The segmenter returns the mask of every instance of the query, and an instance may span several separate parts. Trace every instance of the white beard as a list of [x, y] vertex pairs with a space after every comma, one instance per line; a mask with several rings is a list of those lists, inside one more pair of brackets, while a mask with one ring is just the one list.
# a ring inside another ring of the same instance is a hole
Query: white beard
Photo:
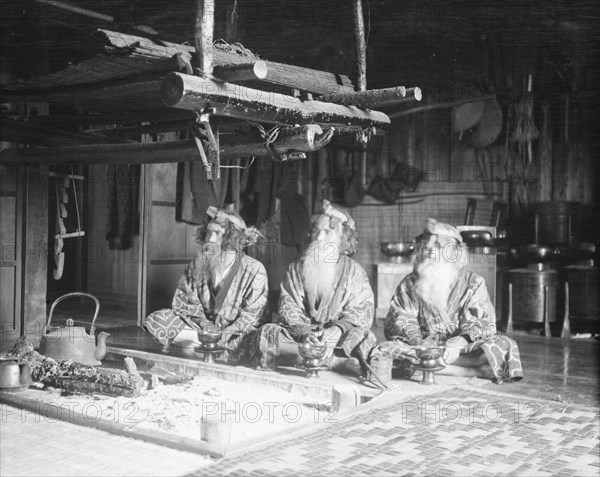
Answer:
[[417, 291], [427, 306], [434, 311], [439, 311], [444, 317], [448, 312], [448, 301], [450, 293], [458, 277], [459, 267], [454, 263], [448, 263], [431, 258], [426, 257], [418, 261], [415, 267], [418, 277], [416, 284]]
[[325, 243], [314, 241], [310, 245], [303, 258], [302, 269], [302, 276], [304, 280], [305, 290], [309, 296], [313, 296], [319, 299], [333, 291], [335, 276], [337, 268], [337, 259], [332, 258], [331, 247], [327, 247]]
[[202, 245], [202, 250], [200, 254], [200, 269], [199, 271], [204, 281], [212, 280], [214, 282], [216, 278], [222, 276], [222, 272], [227, 268], [228, 262], [222, 253], [219, 245], [206, 243]]

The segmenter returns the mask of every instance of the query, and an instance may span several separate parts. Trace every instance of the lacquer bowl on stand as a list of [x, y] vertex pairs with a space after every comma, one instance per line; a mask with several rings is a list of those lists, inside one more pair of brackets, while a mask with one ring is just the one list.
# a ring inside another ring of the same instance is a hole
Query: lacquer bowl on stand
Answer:
[[435, 377], [435, 373], [445, 368], [446, 367], [439, 362], [445, 348], [437, 346], [435, 347], [416, 347], [415, 350], [417, 356], [420, 360], [420, 364], [415, 368], [423, 372], [423, 377], [419, 384], [431, 385], [436, 384]]
[[200, 341], [200, 345], [195, 348], [195, 353], [203, 356], [203, 362], [214, 363], [214, 359], [223, 352], [223, 347], [219, 344], [222, 337], [222, 331], [216, 331], [198, 330], [198, 340]]
[[303, 359], [302, 364], [297, 366], [305, 370], [305, 377], [309, 378], [318, 377], [318, 371], [327, 369], [327, 366], [322, 365], [322, 361], [327, 349], [325, 344], [303, 343], [298, 345], [298, 350], [300, 355]]

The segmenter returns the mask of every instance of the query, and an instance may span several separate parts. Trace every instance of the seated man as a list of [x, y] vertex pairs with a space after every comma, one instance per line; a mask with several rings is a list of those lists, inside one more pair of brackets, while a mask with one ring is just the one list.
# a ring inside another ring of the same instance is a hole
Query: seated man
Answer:
[[332, 368], [345, 368], [347, 364], [353, 371], [359, 371], [357, 358], [366, 359], [377, 339], [370, 331], [374, 314], [374, 296], [365, 270], [349, 256], [356, 252], [357, 238], [354, 221], [349, 215], [335, 208], [325, 199], [321, 213], [313, 218], [312, 243], [301, 258], [290, 265], [281, 285], [281, 294], [279, 304], [279, 324], [266, 324], [255, 336], [257, 341], [254, 348], [253, 364], [257, 367], [274, 369], [278, 365], [299, 363], [298, 342], [326, 343], [329, 349], [324, 363]]
[[144, 326], [163, 346], [163, 352], [168, 352], [171, 344], [177, 335], [186, 327], [209, 330], [216, 328], [223, 332], [221, 344], [227, 352], [229, 361], [238, 361], [242, 343], [247, 335], [261, 326], [267, 303], [268, 283], [265, 268], [260, 262], [246, 255], [242, 249], [256, 242], [259, 232], [253, 227], [248, 227], [238, 215], [209, 206], [207, 216], [211, 218], [208, 223], [198, 229], [196, 241], [203, 245], [196, 257], [188, 264], [186, 271], [179, 281], [172, 303], [172, 308], [156, 311], [147, 317]]
[[[436, 344], [445, 346], [442, 360], [446, 367], [439, 374], [483, 377], [501, 382], [521, 379], [523, 375], [518, 347], [510, 338], [496, 334], [496, 315], [483, 278], [465, 269], [468, 258], [468, 252], [460, 234], [455, 227], [428, 219], [425, 231], [417, 240], [418, 244], [415, 254], [414, 271], [403, 279], [395, 291], [385, 323], [385, 336], [388, 341], [380, 344], [372, 353], [371, 361], [387, 354], [396, 360], [405, 360], [399, 363], [407, 370], [411, 363], [418, 363], [413, 346]], [[412, 373], [409, 369], [406, 378]]]

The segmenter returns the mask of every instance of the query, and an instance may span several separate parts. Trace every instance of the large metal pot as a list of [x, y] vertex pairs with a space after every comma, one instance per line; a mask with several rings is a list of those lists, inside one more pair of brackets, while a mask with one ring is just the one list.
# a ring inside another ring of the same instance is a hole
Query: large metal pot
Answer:
[[[106, 338], [110, 335], [104, 331], [98, 334], [98, 346], [95, 341], [95, 322], [99, 312], [100, 305], [98, 299], [90, 294], [79, 292], [73, 292], [60, 297], [52, 304], [47, 322], [42, 335], [39, 348], [39, 353], [57, 360], [70, 360], [87, 365], [100, 365], [106, 353]], [[86, 332], [86, 328], [73, 326], [73, 320], [67, 320], [67, 327], [51, 327], [51, 322], [54, 310], [57, 304], [65, 299], [74, 296], [84, 296], [94, 300], [96, 307], [89, 334]]]

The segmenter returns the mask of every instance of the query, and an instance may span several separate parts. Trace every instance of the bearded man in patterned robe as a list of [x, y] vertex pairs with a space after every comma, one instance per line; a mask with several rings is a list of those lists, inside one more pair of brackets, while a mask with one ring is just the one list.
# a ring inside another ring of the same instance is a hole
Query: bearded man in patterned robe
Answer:
[[388, 341], [380, 344], [372, 352], [371, 363], [385, 355], [391, 356], [408, 377], [411, 373], [410, 363], [419, 364], [414, 350], [414, 346], [425, 346], [440, 345], [445, 347], [441, 364], [446, 367], [438, 373], [459, 376], [473, 376], [491, 379], [500, 382], [522, 379], [523, 374], [519, 352], [516, 341], [496, 333], [496, 315], [483, 278], [465, 268], [468, 260], [468, 251], [458, 230], [453, 226], [428, 219], [424, 233], [417, 238], [417, 248], [413, 272], [405, 277], [394, 293], [385, 323], [385, 336]]
[[254, 349], [253, 363], [256, 367], [273, 369], [280, 365], [299, 363], [298, 342], [325, 343], [329, 349], [323, 362], [332, 369], [360, 371], [358, 358], [366, 359], [376, 342], [376, 338], [370, 331], [374, 315], [374, 296], [365, 270], [350, 257], [355, 253], [358, 241], [354, 221], [348, 214], [332, 206], [330, 202], [325, 199], [321, 212], [312, 219], [312, 242], [302, 257], [290, 265], [281, 285], [281, 293], [278, 310], [280, 323], [264, 325], [256, 336], [257, 340]]
[[222, 334], [220, 345], [225, 349], [227, 361], [236, 362], [240, 359], [247, 336], [263, 324], [267, 302], [268, 284], [267, 275], [263, 265], [243, 252], [244, 248], [255, 243], [260, 233], [253, 227], [247, 227], [242, 218], [232, 212], [209, 207], [207, 212], [208, 222], [197, 230], [197, 241], [202, 246], [196, 257], [190, 262], [178, 283], [170, 309], [156, 311], [147, 317], [143, 327], [163, 345], [163, 352], [169, 352], [170, 345], [180, 332], [185, 329], [220, 330]]

